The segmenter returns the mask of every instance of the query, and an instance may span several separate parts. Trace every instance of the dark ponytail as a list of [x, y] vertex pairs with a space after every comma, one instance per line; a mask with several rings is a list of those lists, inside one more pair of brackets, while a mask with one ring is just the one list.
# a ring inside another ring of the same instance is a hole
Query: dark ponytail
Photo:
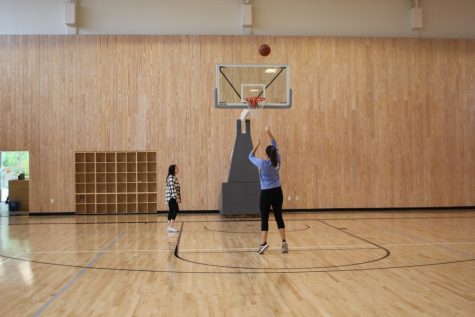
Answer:
[[168, 176], [173, 175], [174, 177], [176, 170], [176, 165], [174, 164], [175, 165], [170, 165], [168, 169], [168, 173], [167, 177], [168, 179]]
[[280, 163], [277, 158], [277, 150], [274, 146], [270, 145], [266, 148], [266, 153], [267, 155], [271, 161], [273, 167], [275, 168], [279, 168]]

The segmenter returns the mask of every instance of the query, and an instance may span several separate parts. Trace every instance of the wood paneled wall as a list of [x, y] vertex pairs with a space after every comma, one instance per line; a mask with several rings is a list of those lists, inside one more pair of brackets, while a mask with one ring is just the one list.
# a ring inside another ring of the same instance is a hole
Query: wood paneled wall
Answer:
[[[282, 177], [285, 199], [284, 208], [335, 208], [475, 205], [475, 40], [469, 40], [224, 36], [0, 36], [0, 150], [29, 150], [31, 158], [31, 211], [74, 211], [74, 151], [158, 151], [158, 178], [165, 180], [168, 165], [175, 162], [181, 166], [180, 180], [183, 193], [182, 210], [218, 210], [221, 183], [226, 180], [235, 133], [235, 122], [241, 111], [214, 109], [215, 63], [288, 63], [292, 66], [293, 109], [264, 111], [253, 125], [253, 138], [264, 137], [264, 125], [270, 124], [280, 145], [283, 161]], [[261, 57], [257, 52], [258, 45], [265, 42], [272, 47], [271, 56]], [[166, 206], [160, 193], [158, 208], [164, 210]]]

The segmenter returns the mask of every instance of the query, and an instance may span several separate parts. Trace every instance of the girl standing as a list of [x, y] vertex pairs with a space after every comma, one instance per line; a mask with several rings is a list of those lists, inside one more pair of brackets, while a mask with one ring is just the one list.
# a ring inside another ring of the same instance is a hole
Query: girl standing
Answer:
[[179, 171], [178, 165], [170, 165], [168, 169], [168, 174], [166, 182], [166, 200], [168, 203], [169, 208], [168, 217], [168, 224], [167, 231], [170, 232], [179, 232], [173, 225], [179, 210], [178, 203], [181, 203], [180, 185], [176, 176]]

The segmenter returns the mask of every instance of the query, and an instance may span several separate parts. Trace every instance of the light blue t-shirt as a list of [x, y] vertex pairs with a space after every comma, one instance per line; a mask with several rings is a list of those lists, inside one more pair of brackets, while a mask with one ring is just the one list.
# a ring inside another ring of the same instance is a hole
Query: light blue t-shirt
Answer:
[[[273, 166], [271, 160], [265, 160], [257, 158], [252, 152], [249, 155], [249, 159], [254, 165], [258, 167], [261, 187], [262, 190], [280, 187], [281, 185], [279, 176], [280, 164], [281, 161], [279, 151], [277, 151], [277, 158], [279, 162], [278, 168]], [[272, 140], [272, 145], [277, 149], [277, 145], [275, 141], [276, 140]]]

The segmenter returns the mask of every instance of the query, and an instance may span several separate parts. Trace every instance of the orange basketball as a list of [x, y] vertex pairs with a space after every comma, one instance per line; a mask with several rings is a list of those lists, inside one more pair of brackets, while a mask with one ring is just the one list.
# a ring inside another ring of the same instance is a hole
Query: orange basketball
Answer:
[[259, 48], [259, 54], [262, 56], [268, 56], [270, 54], [271, 50], [270, 46], [266, 44], [262, 44]]

